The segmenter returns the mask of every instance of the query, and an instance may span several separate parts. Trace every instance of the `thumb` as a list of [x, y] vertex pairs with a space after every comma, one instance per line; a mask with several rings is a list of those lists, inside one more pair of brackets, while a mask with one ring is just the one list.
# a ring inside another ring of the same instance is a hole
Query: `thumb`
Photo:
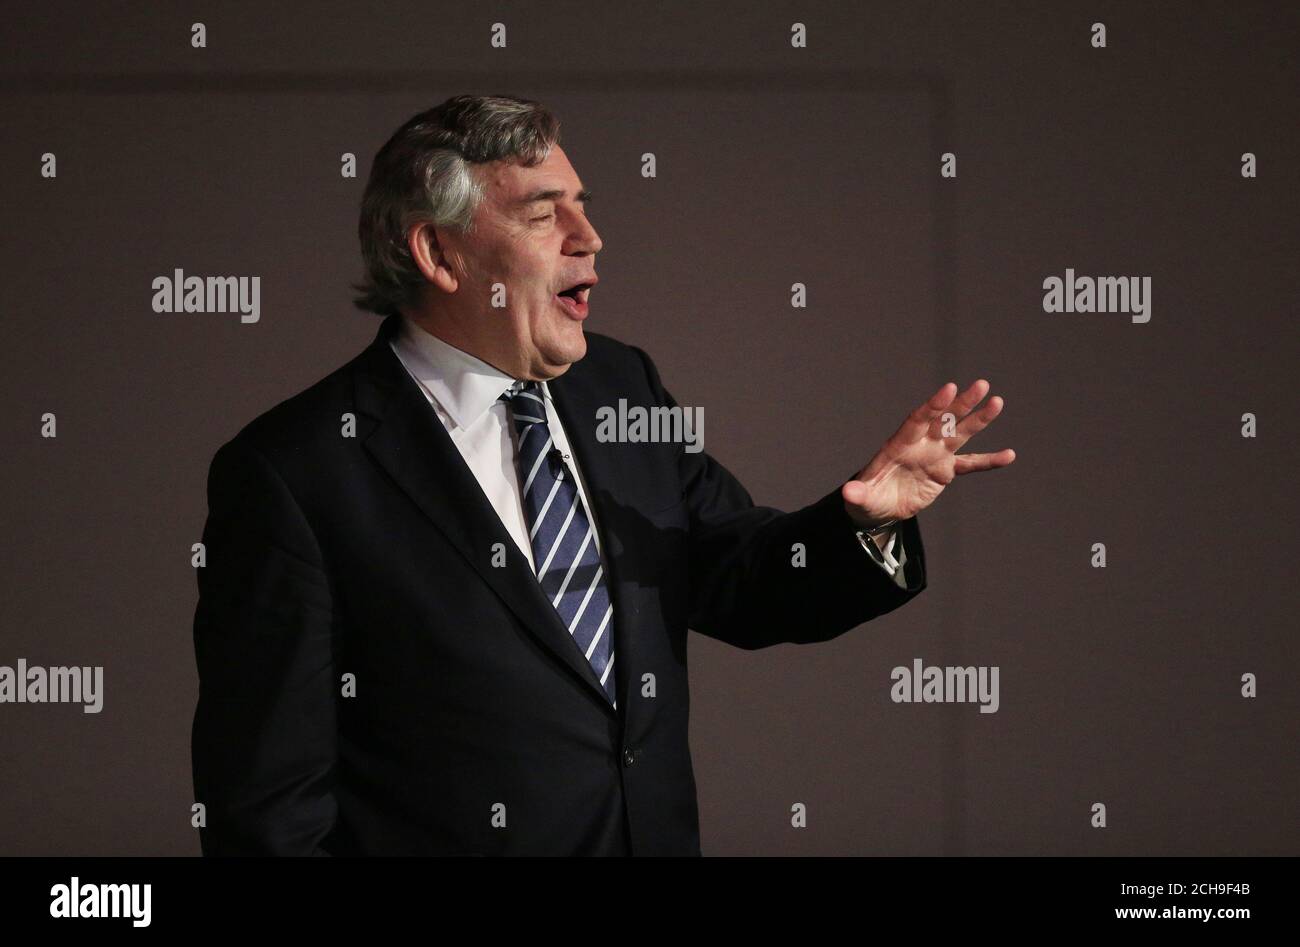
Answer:
[[845, 502], [853, 506], [861, 506], [865, 503], [868, 492], [866, 485], [858, 479], [848, 481], [844, 484], [841, 490], [841, 495]]

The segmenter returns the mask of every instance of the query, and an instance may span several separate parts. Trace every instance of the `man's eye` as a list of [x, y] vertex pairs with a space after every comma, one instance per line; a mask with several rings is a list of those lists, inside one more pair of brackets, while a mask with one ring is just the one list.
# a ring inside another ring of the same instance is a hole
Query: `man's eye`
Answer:
[[532, 218], [533, 221], [537, 221], [549, 219], [549, 218], [555, 216], [552, 214], [548, 214], [540, 217], [536, 217]]

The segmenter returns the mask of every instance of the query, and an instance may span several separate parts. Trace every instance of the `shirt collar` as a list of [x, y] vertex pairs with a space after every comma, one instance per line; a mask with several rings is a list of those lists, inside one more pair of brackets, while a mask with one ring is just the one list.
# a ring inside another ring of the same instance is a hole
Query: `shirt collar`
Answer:
[[[403, 315], [401, 329], [395, 342], [412, 373], [437, 401], [459, 428], [468, 428], [481, 418], [516, 381], [512, 376], [435, 336]], [[545, 398], [551, 397], [545, 381], [539, 385]]]

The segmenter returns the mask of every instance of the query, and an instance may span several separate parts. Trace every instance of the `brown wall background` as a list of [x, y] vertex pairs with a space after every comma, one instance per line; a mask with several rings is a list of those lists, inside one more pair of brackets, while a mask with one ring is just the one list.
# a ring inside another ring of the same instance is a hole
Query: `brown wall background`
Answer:
[[[344, 363], [372, 338], [378, 320], [351, 309], [348, 284], [360, 274], [354, 223], [371, 155], [405, 117], [459, 92], [508, 92], [546, 101], [564, 121], [563, 146], [595, 198], [590, 211], [604, 241], [590, 327], [647, 349], [679, 402], [706, 408], [706, 445], [763, 503], [791, 509], [816, 499], [865, 462], [911, 408], [944, 382], [989, 378], [1006, 411], [968, 450], [1017, 449], [1013, 468], [958, 480], [921, 519], [930, 585], [914, 603], [824, 645], [745, 652], [692, 636], [693, 742], [705, 854], [1295, 854], [1300, 843], [1295, 552], [1296, 393], [1298, 8], [1287, 5], [791, 3], [312, 4], [34, 5], [5, 15], [13, 53], [1, 63], [4, 305], [1, 664], [104, 665], [105, 707], [97, 716], [72, 705], [0, 705], [0, 854], [196, 854], [188, 734], [197, 692], [190, 629], [197, 594], [189, 550], [204, 524], [206, 468], [216, 447], [257, 414]], [[889, 670], [919, 657], [929, 664], [1000, 665], [1002, 706], [892, 704]], [[1076, 273], [1152, 277], [1152, 321], [1140, 326], [1122, 314], [1044, 314], [1042, 279]], [[260, 275], [262, 316], [153, 313], [151, 280], [179, 266], [191, 275]], [[789, 48], [790, 23], [807, 23], [810, 48]], [[938, 177], [942, 152], [958, 154], [958, 179]], [[789, 308], [791, 283], [808, 284], [809, 308]], [[494, 21], [508, 24], [508, 50], [488, 47]], [[1107, 543], [1109, 567], [1089, 567], [1091, 543]], [[58, 179], [39, 177], [42, 153], [58, 155]], [[42, 413], [58, 415], [58, 439], [39, 437]], [[641, 179], [640, 155], [657, 154], [659, 178]], [[358, 178], [340, 178], [341, 153], [358, 155]], [[1089, 827], [1092, 803], [1107, 804], [1109, 828]], [[792, 803], [808, 805], [808, 828], [789, 827]], [[208, 48], [189, 47], [194, 21], [208, 25]], [[1259, 416], [1259, 437], [1240, 437], [1242, 413]], [[1258, 155], [1258, 179], [1238, 173], [1244, 151]], [[1107, 24], [1108, 48], [1090, 47], [1092, 22]], [[1259, 697], [1239, 696], [1245, 672], [1259, 675]]]

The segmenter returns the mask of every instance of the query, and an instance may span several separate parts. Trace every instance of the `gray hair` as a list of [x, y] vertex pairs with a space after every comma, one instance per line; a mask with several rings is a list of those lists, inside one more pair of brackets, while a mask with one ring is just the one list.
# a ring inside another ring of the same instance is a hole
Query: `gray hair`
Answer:
[[528, 168], [544, 161], [559, 139], [560, 121], [538, 102], [506, 95], [458, 95], [409, 119], [376, 153], [362, 200], [358, 232], [366, 273], [364, 280], [352, 287], [362, 294], [353, 301], [358, 308], [384, 315], [396, 314], [402, 306], [411, 304], [424, 280], [409, 251], [407, 233], [421, 222], [467, 234], [473, 232], [475, 213], [484, 196], [484, 186], [472, 166], [509, 158]]

